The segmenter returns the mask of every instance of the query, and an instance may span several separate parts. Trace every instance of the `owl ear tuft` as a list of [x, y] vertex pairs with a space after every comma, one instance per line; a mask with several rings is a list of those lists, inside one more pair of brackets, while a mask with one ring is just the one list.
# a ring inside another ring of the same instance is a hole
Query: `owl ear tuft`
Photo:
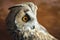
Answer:
[[18, 6], [13, 6], [7, 9], [9, 9], [9, 10], [17, 7]]
[[25, 3], [31, 8], [31, 10], [36, 14], [38, 8], [37, 7], [34, 3], [30, 2], [29, 3]]
[[7, 9], [9, 9], [9, 10], [19, 7], [19, 8], [24, 6], [20, 5], [15, 5], [17, 6], [13, 6]]

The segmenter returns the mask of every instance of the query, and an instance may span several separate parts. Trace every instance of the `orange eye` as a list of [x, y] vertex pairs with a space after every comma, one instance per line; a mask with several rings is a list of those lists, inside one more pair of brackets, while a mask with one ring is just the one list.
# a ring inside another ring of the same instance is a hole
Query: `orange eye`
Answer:
[[25, 22], [29, 21], [28, 20], [28, 17], [26, 16], [25, 16], [21, 19]]

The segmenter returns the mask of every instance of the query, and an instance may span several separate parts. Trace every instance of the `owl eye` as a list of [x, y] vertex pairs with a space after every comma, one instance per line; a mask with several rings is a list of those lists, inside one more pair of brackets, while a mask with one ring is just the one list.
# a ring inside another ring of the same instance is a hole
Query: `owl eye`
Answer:
[[30, 17], [27, 13], [22, 19], [22, 21], [27, 22], [30, 20]]
[[25, 22], [29, 21], [28, 20], [28, 17], [26, 16], [25, 16], [21, 19]]

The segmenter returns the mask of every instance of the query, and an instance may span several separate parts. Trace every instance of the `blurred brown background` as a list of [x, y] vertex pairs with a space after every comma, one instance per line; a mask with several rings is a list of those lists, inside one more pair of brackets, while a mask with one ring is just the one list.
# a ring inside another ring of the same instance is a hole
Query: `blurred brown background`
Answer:
[[9, 7], [19, 3], [25, 2], [29, 1], [34, 3], [38, 6], [38, 10], [37, 14], [38, 12], [37, 16], [39, 23], [40, 23], [44, 26], [45, 26], [48, 31], [54, 36], [60, 40], [60, 0], [0, 0], [0, 40], [12, 40], [11, 36], [7, 33], [6, 28], [7, 28], [5, 22], [5, 18], [7, 17], [9, 10], [8, 9]]

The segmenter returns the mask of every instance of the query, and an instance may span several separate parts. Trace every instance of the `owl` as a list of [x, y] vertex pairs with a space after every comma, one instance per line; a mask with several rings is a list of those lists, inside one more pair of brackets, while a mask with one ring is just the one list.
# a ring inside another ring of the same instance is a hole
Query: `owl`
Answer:
[[30, 2], [27, 2], [19, 4], [13, 6], [9, 8], [10, 11], [6, 19], [6, 22], [8, 31], [14, 40], [59, 40], [57, 39], [50, 34], [46, 29], [47, 28], [43, 28], [45, 27], [43, 26], [39, 23], [38, 23], [37, 19], [36, 15], [37, 17], [37, 9], [38, 9], [36, 5], [34, 3]]

